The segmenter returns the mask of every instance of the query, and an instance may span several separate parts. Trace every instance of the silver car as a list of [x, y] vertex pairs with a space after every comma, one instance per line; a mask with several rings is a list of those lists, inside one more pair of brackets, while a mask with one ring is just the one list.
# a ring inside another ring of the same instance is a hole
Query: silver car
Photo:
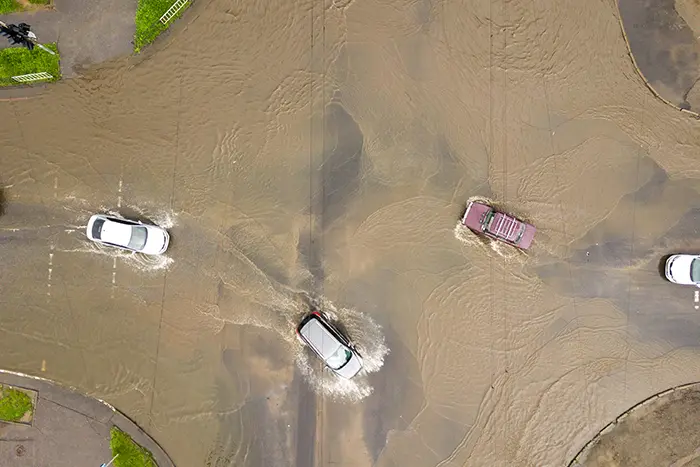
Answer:
[[299, 339], [313, 350], [334, 373], [341, 377], [349, 379], [355, 376], [363, 367], [362, 359], [348, 339], [333, 325], [323, 313], [313, 312], [305, 316], [297, 327], [297, 335]]
[[86, 229], [86, 235], [91, 240], [109, 246], [138, 252], [150, 255], [159, 255], [165, 252], [169, 244], [169, 234], [159, 226], [144, 224], [138, 221], [99, 214], [91, 216]]

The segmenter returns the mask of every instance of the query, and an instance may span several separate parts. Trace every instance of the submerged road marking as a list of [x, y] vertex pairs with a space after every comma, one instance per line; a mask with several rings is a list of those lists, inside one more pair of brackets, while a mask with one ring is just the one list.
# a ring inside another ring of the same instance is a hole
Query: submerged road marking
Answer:
[[44, 372], [46, 371], [46, 360], [44, 360], [46, 359], [42, 360], [41, 371]]
[[54, 198], [57, 198], [58, 179], [58, 177], [57, 176], [55, 177], [54, 178]]
[[112, 282], [111, 298], [114, 299], [114, 290], [116, 286], [116, 273], [117, 261], [117, 257], [114, 257], [113, 260]]
[[123, 180], [121, 177], [119, 181], [118, 194], [117, 207], [120, 208], [121, 208], [122, 202], [122, 194]]
[[695, 307], [696, 310], [700, 309], [700, 305], [698, 304], [700, 301], [700, 291], [696, 290], [694, 293], [694, 297]]
[[50, 248], [49, 258], [48, 273], [47, 286], [48, 290], [47, 291], [47, 295], [50, 296], [51, 294], [50, 288], [51, 288], [52, 271], [54, 251], [54, 245], [51, 245]]

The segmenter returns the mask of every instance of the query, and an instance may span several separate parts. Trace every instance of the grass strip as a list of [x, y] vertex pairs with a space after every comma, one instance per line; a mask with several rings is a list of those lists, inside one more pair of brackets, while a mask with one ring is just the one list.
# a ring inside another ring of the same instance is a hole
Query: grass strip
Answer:
[[58, 50], [55, 43], [43, 44], [57, 54], [52, 55], [41, 49], [36, 47], [31, 51], [22, 47], [13, 47], [0, 50], [0, 86], [5, 86], [18, 85], [19, 83], [11, 79], [14, 76], [42, 72], [46, 72], [52, 75], [53, 79], [40, 81], [43, 82], [51, 82], [61, 79]]
[[0, 420], [15, 422], [20, 420], [29, 412], [33, 411], [33, 406], [31, 398], [25, 392], [6, 386], [0, 386]]
[[44, 5], [48, 5], [50, 4], [52, 0], [28, 0], [30, 4]]
[[21, 5], [14, 0], [0, 0], [0, 14], [5, 14], [15, 12], [23, 10], [22, 9]]
[[150, 451], [137, 444], [129, 435], [115, 426], [111, 427], [111, 436], [110, 445], [112, 452], [112, 456], [118, 455], [113, 464], [116, 467], [158, 467]]
[[179, 18], [182, 14], [191, 4], [192, 0], [188, 1], [179, 11], [165, 26], [159, 20], [175, 2], [175, 0], [139, 0], [135, 17], [136, 29], [134, 41], [134, 51], [138, 53], [141, 49], [152, 42], [175, 21]]

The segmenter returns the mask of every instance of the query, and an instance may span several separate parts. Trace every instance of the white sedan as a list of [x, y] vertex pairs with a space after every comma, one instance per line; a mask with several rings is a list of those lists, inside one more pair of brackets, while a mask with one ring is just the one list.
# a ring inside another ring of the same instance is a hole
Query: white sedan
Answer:
[[665, 275], [668, 280], [677, 284], [690, 285], [695, 285], [700, 286], [700, 256], [696, 255], [681, 254], [677, 254], [669, 257], [666, 262], [665, 269]]
[[165, 252], [169, 244], [169, 235], [167, 231], [157, 226], [145, 224], [140, 222], [106, 215], [96, 214], [91, 217], [86, 228], [86, 235], [91, 240], [109, 246], [133, 251], [151, 255], [159, 255]]

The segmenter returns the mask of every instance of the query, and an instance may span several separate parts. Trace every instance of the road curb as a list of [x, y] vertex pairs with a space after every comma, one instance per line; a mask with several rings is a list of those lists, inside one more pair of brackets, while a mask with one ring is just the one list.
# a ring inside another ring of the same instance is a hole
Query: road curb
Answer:
[[[0, 369], [0, 383], [32, 390], [38, 392], [38, 398], [53, 402], [60, 401], [60, 405], [72, 410], [101, 423], [116, 426], [131, 436], [134, 441], [151, 452], [159, 467], [175, 467], [174, 463], [162, 447], [149, 435], [130, 418], [105, 401], [88, 396], [71, 387], [67, 387], [47, 379], [7, 370]], [[87, 407], [92, 415], [85, 414]]]
[[572, 460], [568, 463], [568, 467], [573, 467], [583, 465], [579, 460], [587, 455], [588, 451], [601, 437], [614, 429], [617, 424], [623, 421], [636, 409], [643, 407], [671, 393], [684, 390], [695, 386], [700, 387], [700, 382], [696, 382], [686, 383], [669, 388], [654, 394], [644, 399], [630, 407], [604, 426], [587, 442], [583, 446], [576, 454]]

